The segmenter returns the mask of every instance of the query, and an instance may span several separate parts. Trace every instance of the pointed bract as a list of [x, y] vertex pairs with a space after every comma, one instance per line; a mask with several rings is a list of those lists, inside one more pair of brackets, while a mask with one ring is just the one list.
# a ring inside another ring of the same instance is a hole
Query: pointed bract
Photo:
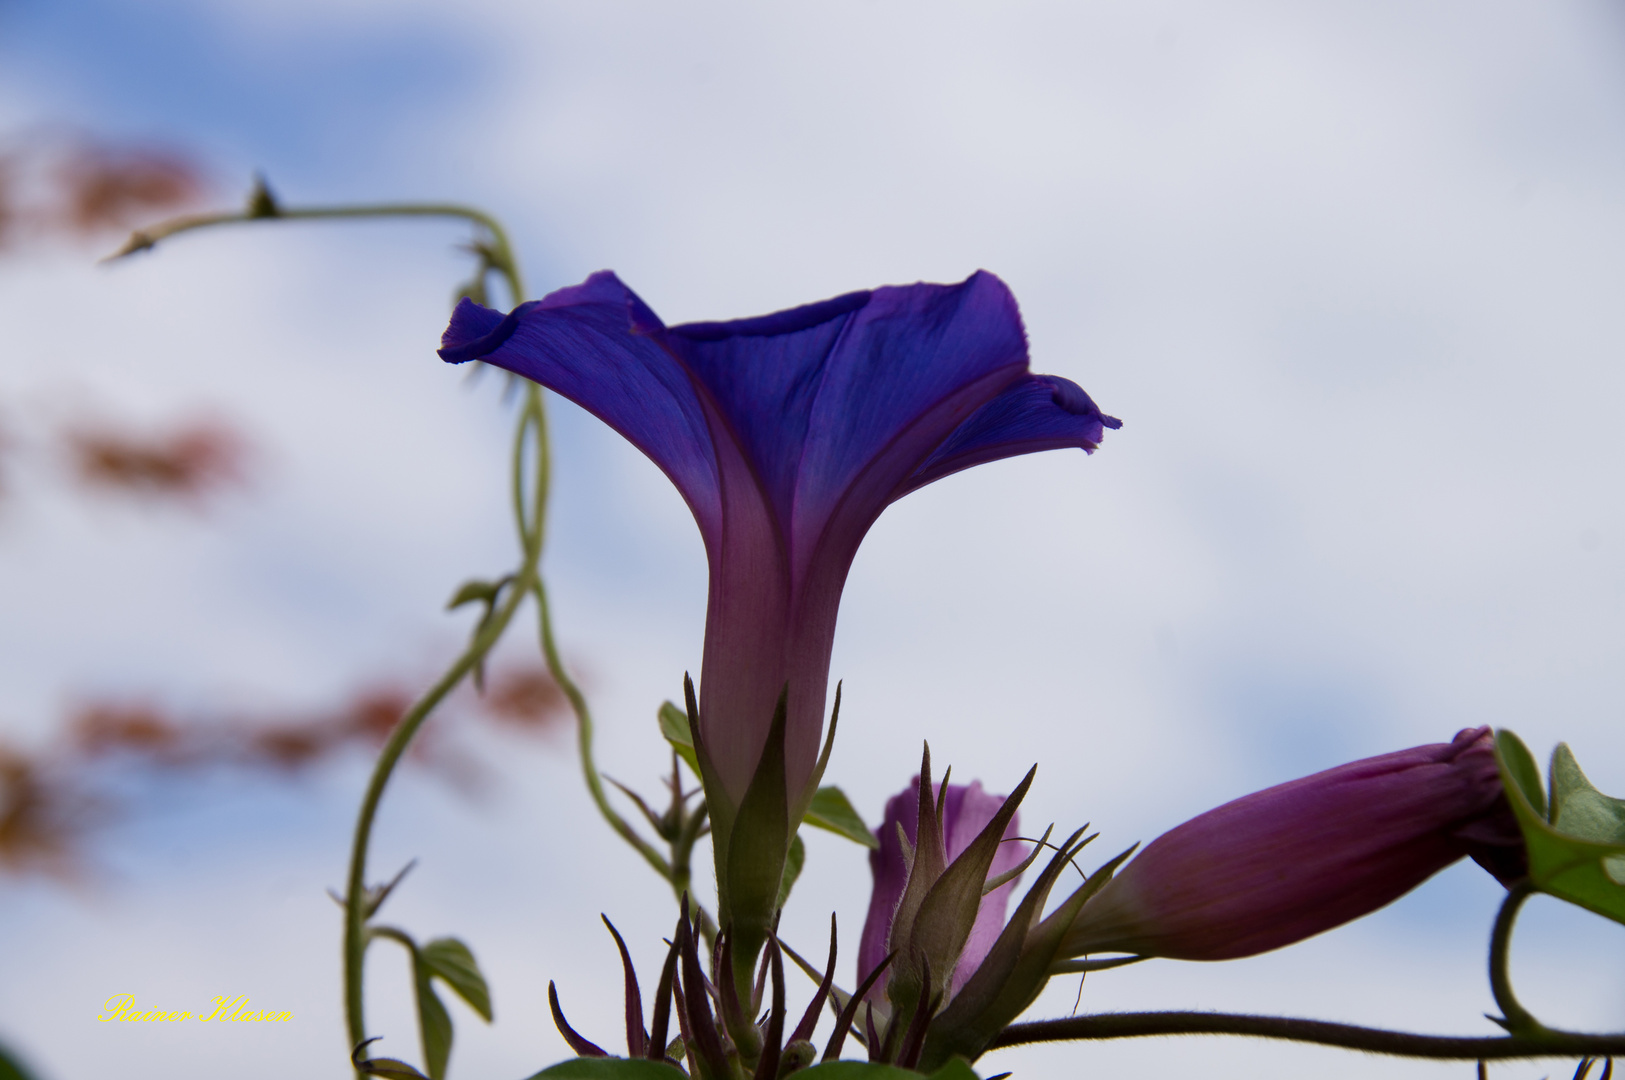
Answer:
[[[867, 971], [890, 948], [905, 948], [912, 940], [920, 908], [947, 869], [947, 860], [960, 858], [1000, 814], [1007, 799], [985, 793], [979, 781], [966, 785], [939, 785], [931, 793], [928, 754], [919, 775], [906, 791], [888, 801], [884, 820], [877, 831], [880, 846], [869, 855], [875, 886], [860, 943], [859, 968]], [[1020, 821], [1013, 808], [999, 836], [984, 838], [982, 855], [990, 846], [993, 852], [982, 880], [973, 872], [966, 872], [962, 885], [973, 883], [979, 900], [974, 919], [960, 949], [957, 966], [938, 951], [931, 959], [945, 981], [951, 973], [950, 996], [957, 993], [998, 937], [1016, 878], [982, 896], [983, 879], [1010, 871], [1024, 860], [1024, 845], [1016, 841]], [[909, 849], [916, 842], [924, 810], [928, 837], [940, 802], [944, 821], [937, 827], [941, 856], [921, 865], [917, 853], [911, 860]], [[970, 911], [968, 898], [961, 896], [963, 910]]]

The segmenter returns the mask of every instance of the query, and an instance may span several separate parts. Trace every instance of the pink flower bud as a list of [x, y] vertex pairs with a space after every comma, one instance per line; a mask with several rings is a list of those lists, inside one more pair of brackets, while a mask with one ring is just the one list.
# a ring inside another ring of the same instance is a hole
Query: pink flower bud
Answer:
[[[918, 801], [919, 779], [917, 775], [905, 790], [888, 801], [883, 821], [876, 832], [881, 846], [869, 855], [874, 884], [870, 905], [859, 947], [857, 979], [861, 979], [887, 955], [893, 918], [910, 876], [897, 831], [900, 824], [912, 845], [918, 844]], [[954, 861], [995, 817], [1007, 797], [987, 794], [978, 780], [966, 785], [949, 783], [943, 811], [943, 836], [947, 862]], [[984, 897], [954, 973], [951, 988], [955, 994], [986, 956], [1003, 928], [1008, 902], [1019, 876]], [[1028, 844], [1008, 842], [1001, 844], [989, 871], [990, 878], [1009, 871], [1022, 862], [1028, 851]], [[1004, 834], [1008, 841], [1019, 836], [1019, 815], [1012, 818]], [[885, 985], [884, 978], [870, 996], [880, 999]]]
[[1123, 952], [1191, 960], [1224, 960], [1254, 955], [1305, 939], [1382, 907], [1463, 856], [1471, 855], [1505, 883], [1524, 875], [1522, 840], [1500, 784], [1489, 728], [1462, 730], [1451, 743], [1427, 745], [1350, 763], [1242, 797], [1179, 825], [1150, 844], [1084, 906], [1066, 938], [1066, 955]]

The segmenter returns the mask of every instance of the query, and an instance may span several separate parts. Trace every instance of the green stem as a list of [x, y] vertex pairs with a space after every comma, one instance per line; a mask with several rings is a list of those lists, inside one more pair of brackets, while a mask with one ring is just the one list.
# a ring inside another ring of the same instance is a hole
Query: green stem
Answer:
[[417, 952], [417, 947], [415, 942], [410, 936], [398, 928], [381, 925], [372, 925], [367, 930], [369, 937], [376, 938], [384, 938], [395, 941], [404, 947], [415, 956]]
[[[513, 448], [514, 509], [523, 555], [521, 567], [510, 579], [505, 598], [479, 626], [467, 648], [436, 683], [407, 712], [389, 736], [376, 763], [361, 804], [353, 840], [345, 897], [344, 969], [346, 1018], [352, 1047], [366, 1040], [363, 1000], [363, 968], [368, 939], [366, 865], [371, 833], [384, 788], [414, 736], [435, 708], [482, 663], [533, 589], [543, 600], [543, 624], [551, 641], [539, 568], [550, 477], [545, 404], [540, 388], [528, 382]], [[484, 267], [502, 275], [514, 305], [524, 301], [525, 289], [507, 232], [494, 217], [475, 208], [455, 203], [413, 203], [287, 208], [278, 205], [261, 182], [243, 212], [180, 216], [135, 233], [113, 259], [154, 247], [160, 241], [192, 230], [264, 220], [318, 220], [415, 217], [464, 219], [484, 229], [489, 237], [483, 248]], [[536, 465], [527, 513], [524, 468], [527, 440], [533, 440]], [[580, 715], [585, 715], [585, 703], [578, 690], [554, 670]], [[409, 944], [411, 940], [386, 927], [373, 932]], [[549, 648], [550, 662], [556, 664], [556, 654]]]
[[1501, 1060], [1519, 1058], [1625, 1056], [1625, 1033], [1604, 1035], [1548, 1032], [1540, 1036], [1455, 1037], [1431, 1036], [1295, 1018], [1200, 1012], [1153, 1012], [1101, 1014], [1011, 1025], [992, 1041], [988, 1049], [1042, 1042], [1180, 1035], [1233, 1035], [1303, 1042], [1395, 1056], [1447, 1060]]
[[[346, 891], [344, 954], [346, 1018], [352, 1047], [366, 1039], [364, 1012], [364, 960], [367, 943], [365, 871], [372, 828], [384, 788], [413, 737], [431, 713], [458, 684], [483, 661], [533, 588], [538, 588], [542, 535], [539, 526], [527, 530], [521, 509], [520, 527], [524, 561], [500, 604], [478, 630], [469, 645], [437, 683], [406, 713], [389, 737], [377, 761], [362, 801], [354, 834]], [[540, 523], [548, 490], [545, 460], [546, 432], [539, 393], [528, 394], [515, 438], [520, 454], [531, 428], [535, 425], [538, 459], [533, 496], [533, 521]]]
[[346, 888], [346, 911], [344, 949], [347, 1022], [352, 1046], [366, 1039], [363, 1011], [362, 971], [365, 948], [366, 895], [365, 882], [366, 859], [374, 820], [385, 786], [411, 740], [433, 710], [471, 672], [505, 630], [526, 594], [524, 587], [514, 587], [505, 602], [446, 673], [407, 712], [391, 734], [381, 752], [364, 795], [354, 834]]
[[399, 203], [349, 206], [283, 208], [272, 204], [270, 210], [252, 205], [244, 211], [180, 216], [143, 230], [135, 231], [123, 247], [108, 258], [115, 259], [152, 248], [161, 241], [185, 232], [231, 224], [279, 220], [320, 220], [395, 217], [447, 217], [468, 220], [485, 228], [491, 235], [490, 252], [493, 264], [508, 280], [515, 305], [524, 297], [511, 247], [505, 231], [493, 217], [475, 208], [455, 203]]
[[1515, 919], [1523, 903], [1537, 890], [1526, 881], [1511, 887], [1498, 912], [1492, 932], [1489, 960], [1489, 973], [1492, 993], [1498, 1007], [1502, 1010], [1505, 1025], [1512, 1035], [1531, 1038], [1544, 1038], [1554, 1034], [1537, 1021], [1517, 1000], [1512, 989], [1509, 971], [1510, 942]]
[[[609, 803], [592, 756], [593, 722], [584, 694], [565, 669], [558, 651], [552, 623], [547, 589], [538, 574], [528, 584], [537, 600], [539, 631], [544, 659], [550, 675], [566, 696], [577, 721], [580, 756], [584, 778], [592, 799], [606, 822], [666, 880], [673, 879], [669, 863], [621, 817]], [[551, 460], [545, 414], [538, 408], [534, 415], [538, 451], [535, 482], [539, 491], [544, 495], [550, 488]], [[529, 534], [539, 550], [545, 531], [545, 497], [537, 500], [537, 511], [529, 525]], [[527, 384], [528, 390], [540, 401], [539, 391], [534, 384]], [[521, 504], [521, 530], [526, 528]]]
[[564, 693], [576, 717], [581, 765], [584, 779], [592, 798], [600, 813], [616, 833], [637, 851], [652, 868], [666, 880], [673, 881], [673, 870], [664, 856], [634, 830], [630, 824], [616, 812], [608, 800], [593, 759], [592, 746], [594, 727], [584, 696], [565, 670], [558, 653], [551, 622], [549, 601], [545, 586], [538, 580], [530, 585], [537, 600], [543, 654], [549, 673]]

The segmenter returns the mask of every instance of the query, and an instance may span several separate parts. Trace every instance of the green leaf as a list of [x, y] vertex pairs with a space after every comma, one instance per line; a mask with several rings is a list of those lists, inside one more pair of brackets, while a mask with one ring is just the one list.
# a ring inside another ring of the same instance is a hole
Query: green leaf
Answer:
[[588, 1058], [584, 1057], [561, 1062], [539, 1072], [529, 1079], [553, 1078], [557, 1080], [688, 1080], [686, 1074], [667, 1063], [645, 1059], [605, 1058]]
[[785, 907], [790, 892], [800, 875], [805, 861], [805, 847], [798, 834], [792, 841], [787, 856], [776, 905], [780, 909]]
[[658, 720], [661, 733], [671, 744], [673, 748], [690, 768], [696, 776], [701, 775], [689, 722], [686, 713], [668, 700], [662, 704], [658, 712]]
[[[795, 1074], [808, 1080], [920, 1080], [925, 1074], [894, 1065], [853, 1060], [843, 1060], [819, 1064]], [[931, 1080], [978, 1080], [977, 1075], [963, 1058], [957, 1057], [929, 1076]]]
[[0, 1046], [0, 1080], [33, 1080], [33, 1074], [27, 1071], [7, 1050], [4, 1046]]
[[1525, 838], [1531, 883], [1541, 891], [1576, 904], [1618, 922], [1625, 923], [1625, 843], [1602, 839], [1616, 835], [1618, 802], [1592, 789], [1565, 746], [1553, 755], [1553, 814], [1562, 824], [1549, 823], [1546, 817], [1546, 799], [1536, 772], [1531, 783], [1532, 758], [1514, 734], [1500, 730], [1496, 739], [1497, 757], [1505, 790]]
[[492, 1021], [493, 1015], [488, 986], [469, 948], [458, 939], [449, 937], [431, 940], [422, 949], [422, 958], [432, 974], [444, 981], [488, 1023]]
[[837, 834], [868, 848], [876, 849], [880, 846], [878, 840], [853, 807], [848, 799], [839, 787], [827, 786], [818, 788], [811, 801], [804, 819], [805, 823]]
[[1521, 739], [1509, 730], [1502, 729], [1495, 732], [1495, 751], [1501, 770], [1504, 785], [1516, 788], [1542, 820], [1546, 820], [1547, 806], [1538, 768], [1531, 753]]
[[1560, 743], [1554, 752], [1551, 764], [1551, 800], [1550, 817], [1552, 826], [1564, 834], [1600, 843], [1625, 844], [1625, 801], [1605, 796], [1595, 788], [1581, 770], [1568, 745]]
[[446, 1009], [435, 993], [431, 981], [432, 970], [424, 958], [422, 950], [414, 948], [413, 953], [413, 967], [419, 1025], [425, 1064], [430, 1080], [444, 1080], [453, 1038], [452, 1022]]
[[447, 610], [453, 610], [469, 603], [482, 602], [489, 606], [495, 601], [504, 582], [489, 582], [478, 579], [472, 579], [462, 584], [447, 605]]

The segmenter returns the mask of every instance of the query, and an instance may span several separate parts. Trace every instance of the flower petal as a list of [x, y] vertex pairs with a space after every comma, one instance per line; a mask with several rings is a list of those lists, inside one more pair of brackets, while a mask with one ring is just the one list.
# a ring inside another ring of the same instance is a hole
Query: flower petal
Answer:
[[783, 527], [795, 582], [806, 580], [816, 559], [838, 569], [836, 592], [859, 540], [899, 486], [955, 428], [1026, 371], [1026, 340], [1013, 296], [999, 278], [980, 271], [958, 285], [913, 284], [854, 294], [761, 319], [677, 326], [661, 338], [707, 390], [756, 470], [765, 494]]
[[1103, 414], [1078, 384], [1057, 376], [1027, 375], [965, 420], [907, 480], [896, 497], [975, 465], [1032, 452], [1073, 447], [1091, 452], [1099, 446], [1104, 430], [1121, 428], [1121, 421]]
[[440, 356], [452, 364], [478, 358], [551, 388], [596, 415], [638, 447], [668, 475], [688, 503], [708, 540], [722, 528], [718, 473], [704, 412], [687, 371], [649, 334], [662, 328], [656, 315], [611, 272], [599, 272], [580, 285], [555, 291], [541, 300], [522, 304], [505, 317], [466, 299], [460, 303], [443, 338]]

